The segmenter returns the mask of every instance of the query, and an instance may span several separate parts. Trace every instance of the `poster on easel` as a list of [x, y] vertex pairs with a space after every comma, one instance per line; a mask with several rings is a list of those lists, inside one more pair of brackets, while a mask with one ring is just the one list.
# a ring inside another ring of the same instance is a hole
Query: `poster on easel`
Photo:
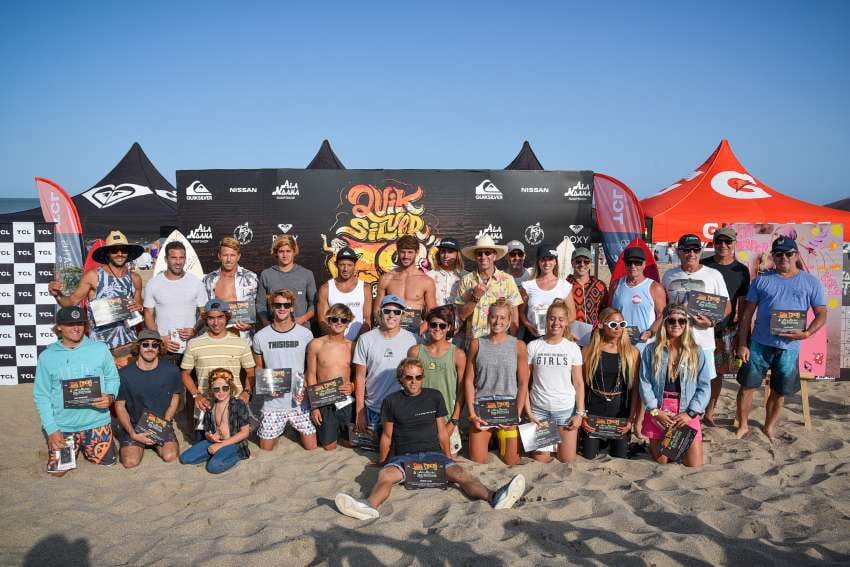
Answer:
[[[842, 224], [829, 223], [767, 224], [738, 224], [730, 225], [738, 232], [736, 258], [747, 266], [753, 279], [774, 268], [770, 248], [774, 239], [782, 235], [795, 239], [798, 246], [798, 267], [816, 277], [823, 284], [827, 308], [827, 321], [825, 326], [813, 336], [800, 342], [800, 372], [802, 377], [818, 380], [850, 379], [846, 371], [842, 377], [842, 354], [847, 336], [844, 328], [842, 308], [844, 297], [842, 284], [845, 278], [843, 244], [844, 229]], [[814, 316], [810, 309], [807, 318], [807, 324], [811, 323]]]

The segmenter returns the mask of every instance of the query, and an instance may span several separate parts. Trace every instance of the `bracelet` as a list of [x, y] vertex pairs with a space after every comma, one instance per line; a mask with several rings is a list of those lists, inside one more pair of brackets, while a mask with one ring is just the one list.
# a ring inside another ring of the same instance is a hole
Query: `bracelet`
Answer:
[[579, 410], [581, 411], [576, 411], [576, 415], [580, 416], [581, 417], [587, 417], [588, 415], [588, 414], [587, 410]]

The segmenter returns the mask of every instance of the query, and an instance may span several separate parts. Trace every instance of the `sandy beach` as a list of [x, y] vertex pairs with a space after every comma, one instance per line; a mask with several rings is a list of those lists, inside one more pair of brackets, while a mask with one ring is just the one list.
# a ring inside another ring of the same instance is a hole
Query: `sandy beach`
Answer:
[[[360, 522], [337, 514], [332, 499], [338, 490], [364, 496], [378, 474], [366, 455], [346, 449], [306, 452], [285, 438], [273, 453], [263, 453], [252, 443], [253, 458], [216, 477], [199, 467], [163, 463], [150, 450], [138, 469], [96, 467], [86, 462], [60, 480], [44, 473], [46, 450], [28, 385], [3, 388], [0, 406], [8, 434], [0, 449], [3, 489], [0, 498], [0, 565], [452, 565], [767, 565], [846, 564], [850, 559], [850, 421], [848, 414], [850, 383], [816, 383], [810, 388], [814, 424], [811, 433], [803, 429], [800, 396], [790, 397], [780, 425], [780, 439], [773, 447], [756, 427], [747, 439], [736, 441], [730, 428], [736, 387], [727, 379], [719, 405], [720, 427], [706, 429], [706, 466], [701, 470], [656, 465], [643, 455], [631, 460], [613, 460], [607, 456], [570, 465], [542, 465], [527, 459], [509, 470], [492, 455], [489, 464], [473, 467], [487, 485], [498, 486], [518, 471], [526, 476], [530, 488], [514, 510], [494, 511], [486, 503], [469, 501], [457, 490], [408, 491], [398, 486], [376, 521]], [[761, 424], [765, 411], [755, 408], [751, 420]]]

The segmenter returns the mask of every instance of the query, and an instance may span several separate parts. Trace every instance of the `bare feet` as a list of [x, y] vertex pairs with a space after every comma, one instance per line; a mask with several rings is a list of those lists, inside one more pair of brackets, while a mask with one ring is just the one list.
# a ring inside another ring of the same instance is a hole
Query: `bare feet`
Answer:
[[713, 418], [713, 415], [709, 415], [707, 414], [703, 416], [702, 422], [706, 425], [710, 427], [714, 427], [717, 425]]
[[737, 430], [736, 433], [736, 438], [741, 439], [745, 437], [749, 432], [749, 429], [747, 425], [740, 425]]
[[767, 436], [770, 442], [773, 443], [776, 441], [774, 428], [772, 427], [763, 427], [762, 429], [763, 433]]

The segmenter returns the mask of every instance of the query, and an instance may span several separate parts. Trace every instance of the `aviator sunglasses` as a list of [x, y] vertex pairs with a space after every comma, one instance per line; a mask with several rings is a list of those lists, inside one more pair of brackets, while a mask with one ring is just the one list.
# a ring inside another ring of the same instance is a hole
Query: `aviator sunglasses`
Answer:
[[226, 385], [222, 386], [213, 386], [211, 390], [215, 393], [224, 392], [228, 392], [230, 391], [230, 387], [229, 385]]
[[665, 324], [671, 325], [675, 325], [684, 326], [687, 324], [688, 320], [687, 318], [680, 318], [670, 317], [665, 320]]

